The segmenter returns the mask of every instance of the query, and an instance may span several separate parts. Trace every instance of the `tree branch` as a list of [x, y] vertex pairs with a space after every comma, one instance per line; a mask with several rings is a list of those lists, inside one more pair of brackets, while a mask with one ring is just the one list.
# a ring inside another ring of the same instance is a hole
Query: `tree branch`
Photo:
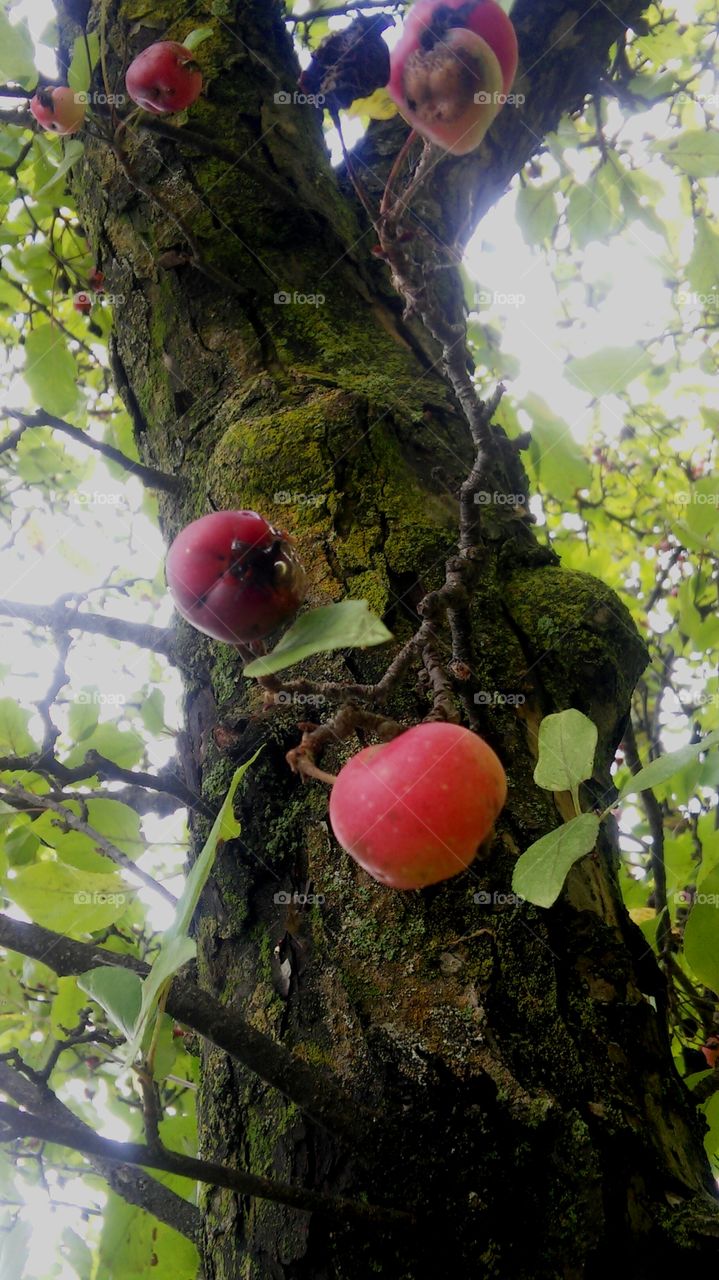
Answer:
[[87, 432], [43, 410], [30, 414], [10, 408], [3, 408], [0, 413], [19, 422], [21, 427], [0, 443], [0, 455], [15, 448], [25, 430], [45, 426], [65, 434], [106, 458], [116, 463], [141, 480], [147, 487], [170, 493], [179, 493], [181, 484], [178, 478], [129, 458], [120, 450], [104, 442], [93, 439]]
[[[156, 775], [145, 772], [126, 769], [93, 750], [87, 752], [83, 764], [72, 768], [65, 765], [51, 754], [46, 752], [20, 757], [0, 757], [0, 772], [33, 771], [55, 779], [63, 785], [71, 785], [96, 776], [104, 780], [125, 782], [133, 791], [145, 789], [172, 797], [178, 802], [171, 807], [171, 812], [182, 806], [203, 814], [213, 820], [217, 815], [217, 810], [196, 793], [179, 777], [171, 777], [167, 769]], [[51, 795], [51, 799], [59, 802], [73, 800], [84, 801], [91, 797], [83, 793], [64, 796]], [[123, 802], [135, 805], [136, 800], [129, 798]], [[144, 811], [149, 811], [153, 806], [147, 805]], [[114, 793], [110, 798], [120, 799]], [[107, 798], [107, 794], [102, 792], [102, 798]]]
[[128, 874], [133, 876], [172, 905], [177, 906], [177, 899], [172, 893], [150, 875], [136, 866], [127, 855], [89, 824], [74, 815], [68, 808], [46, 796], [30, 792], [17, 785], [10, 787], [0, 784], [0, 794], [11, 806], [15, 797], [23, 802], [23, 807], [31, 806], [56, 813], [61, 821], [59, 825], [85, 835], [92, 840], [98, 850], [120, 867]]
[[[129, 1164], [109, 1162], [96, 1155], [89, 1155], [90, 1163], [116, 1193], [129, 1203], [142, 1208], [164, 1223], [192, 1240], [198, 1240], [202, 1221], [199, 1209], [148, 1175], [139, 1172]], [[12, 1068], [7, 1062], [0, 1061], [0, 1089], [24, 1108], [74, 1134], [81, 1140], [94, 1132], [61, 1101], [50, 1088]]]
[[111, 1162], [149, 1167], [212, 1185], [224, 1187], [244, 1196], [260, 1197], [307, 1211], [326, 1213], [338, 1219], [380, 1226], [413, 1226], [416, 1222], [410, 1213], [361, 1202], [355, 1202], [300, 1188], [169, 1151], [156, 1151], [137, 1143], [118, 1142], [105, 1139], [88, 1129], [80, 1135], [76, 1128], [57, 1124], [0, 1102], [0, 1122], [10, 1132], [0, 1136], [4, 1140], [11, 1138], [33, 1137]]
[[[386, 1128], [386, 1117], [365, 1107], [345, 1091], [339, 1082], [325, 1071], [318, 1071], [253, 1027], [235, 1010], [226, 1008], [210, 994], [180, 974], [174, 978], [166, 1002], [167, 1012], [180, 1022], [193, 1029], [281, 1092], [317, 1123], [346, 1141], [355, 1151], [364, 1150], [375, 1155]], [[108, 951], [101, 947], [75, 941], [38, 925], [25, 923], [0, 913], [0, 945], [41, 961], [61, 976], [76, 975], [100, 966], [126, 967], [145, 979], [150, 967], [134, 957]]]
[[140, 624], [118, 618], [94, 614], [80, 613], [75, 609], [68, 608], [65, 600], [58, 601], [55, 605], [45, 606], [32, 605], [0, 599], [0, 616], [27, 621], [34, 625], [60, 631], [78, 630], [90, 634], [97, 634], [123, 642], [128, 642], [161, 654], [174, 663], [175, 636], [171, 630], [147, 624]]

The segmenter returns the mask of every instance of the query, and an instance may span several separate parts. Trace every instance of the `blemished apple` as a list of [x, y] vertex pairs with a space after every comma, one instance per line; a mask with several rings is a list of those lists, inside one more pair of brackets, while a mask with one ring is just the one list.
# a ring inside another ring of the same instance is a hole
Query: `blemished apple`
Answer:
[[518, 57], [517, 41], [513, 25], [496, 0], [417, 0], [408, 13], [401, 37], [391, 54], [391, 72], [388, 90], [407, 122], [421, 135], [454, 155], [464, 155], [478, 147], [489, 127], [498, 114], [514, 80]]
[[202, 89], [203, 79], [192, 53], [180, 43], [171, 41], [160, 41], [149, 46], [134, 59], [128, 68], [125, 79], [126, 88], [131, 99], [145, 110], [158, 114], [178, 112], [193, 104], [199, 96]]
[[492, 748], [475, 733], [454, 724], [434, 722], [412, 727], [388, 743], [364, 748], [343, 766], [332, 788], [329, 805], [330, 823], [340, 845], [373, 878], [395, 889], [418, 889], [458, 875], [471, 864], [505, 804], [507, 784], [504, 768]]
[[166, 565], [168, 587], [178, 612], [197, 629], [214, 638], [231, 644], [248, 643], [263, 638], [294, 615], [304, 599], [306, 583], [305, 573], [287, 534], [269, 524], [265, 518], [251, 510], [212, 512], [192, 522], [179, 533], [169, 549]]
[[43, 129], [62, 135], [69, 135], [80, 129], [85, 119], [86, 107], [85, 102], [77, 100], [74, 90], [66, 86], [39, 89], [30, 102], [30, 111]]

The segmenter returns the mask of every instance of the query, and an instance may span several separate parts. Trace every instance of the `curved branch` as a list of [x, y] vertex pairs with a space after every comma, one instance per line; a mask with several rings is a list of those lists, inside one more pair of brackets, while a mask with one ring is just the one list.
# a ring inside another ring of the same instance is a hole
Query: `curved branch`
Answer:
[[[253, 1027], [235, 1010], [226, 1008], [208, 992], [180, 974], [173, 979], [166, 1002], [166, 1011], [175, 1019], [194, 1030], [281, 1092], [317, 1123], [346, 1141], [356, 1152], [364, 1150], [375, 1155], [386, 1126], [386, 1118], [364, 1106], [346, 1092], [339, 1082], [325, 1071], [320, 1072]], [[43, 962], [60, 976], [76, 975], [101, 966], [124, 967], [145, 978], [150, 967], [132, 956], [110, 952], [99, 946], [75, 941], [38, 925], [15, 920], [0, 913], [0, 945]]]
[[9, 408], [0, 409], [0, 414], [18, 421], [21, 425], [17, 430], [0, 443], [0, 455], [15, 448], [26, 429], [45, 426], [65, 434], [71, 438], [119, 465], [142, 481], [147, 487], [170, 493], [178, 493], [181, 487], [181, 483], [178, 478], [129, 458], [120, 450], [104, 442], [93, 439], [88, 433], [57, 417], [43, 410], [30, 414]]

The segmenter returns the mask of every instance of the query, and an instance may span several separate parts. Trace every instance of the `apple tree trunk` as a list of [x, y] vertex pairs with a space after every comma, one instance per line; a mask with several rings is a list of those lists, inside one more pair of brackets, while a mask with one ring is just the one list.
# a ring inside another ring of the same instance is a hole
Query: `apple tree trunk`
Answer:
[[[301, 699], [269, 709], [235, 652], [178, 622], [186, 701], [181, 757], [187, 782], [210, 803], [221, 800], [237, 763], [265, 744], [240, 793], [242, 836], [224, 847], [196, 918], [199, 981], [260, 1029], [343, 1084], [349, 1103], [341, 1137], [313, 1123], [277, 1092], [208, 1044], [202, 1048], [201, 1153], [205, 1158], [331, 1194], [410, 1212], [410, 1224], [372, 1226], [210, 1188], [203, 1192], [205, 1280], [408, 1280], [454, 1274], [526, 1278], [604, 1276], [611, 1264], [638, 1278], [709, 1264], [719, 1226], [699, 1120], [672, 1064], [664, 1021], [662, 980], [645, 943], [620, 906], [612, 834], [572, 872], [558, 905], [543, 911], [510, 897], [512, 866], [519, 853], [561, 820], [554, 799], [532, 783], [539, 722], [549, 712], [576, 707], [598, 724], [597, 768], [584, 805], [612, 796], [609, 770], [647, 654], [623, 603], [600, 581], [569, 571], [487, 520], [477, 551], [482, 565], [472, 603], [470, 722], [491, 742], [505, 764], [511, 790], [489, 855], [465, 874], [421, 893], [396, 893], [372, 881], [338, 848], [328, 827], [326, 787], [293, 775], [284, 754], [300, 740], [300, 722], [328, 720], [334, 707]], [[292, 532], [310, 577], [310, 605], [365, 598], [395, 635], [395, 649], [353, 650], [308, 660], [300, 673], [313, 681], [375, 681], [418, 624], [417, 604], [441, 583], [457, 544], [458, 490], [472, 462], [471, 438], [442, 370], [439, 350], [393, 292], [366, 216], [326, 159], [319, 112], [274, 98], [295, 87], [297, 68], [279, 6], [267, 0], [219, 0], [179, 17], [174, 6], [82, 5], [66, 1], [60, 24], [63, 43], [106, 22], [107, 61], [112, 78], [148, 40], [209, 24], [216, 36], [203, 47], [207, 89], [176, 138], [143, 127], [127, 130], [116, 145], [91, 139], [74, 183], [83, 223], [116, 304], [112, 357], [117, 386], [131, 412], [142, 460], [182, 478], [182, 493], [160, 497], [162, 527], [168, 541], [189, 521], [214, 508], [253, 508]], [[493, 149], [477, 205], [495, 197], [529, 152], [509, 123], [505, 150]], [[395, 688], [385, 710], [405, 726], [419, 722], [432, 709], [427, 685], [413, 676]], [[462, 189], [451, 161], [444, 178], [447, 222], [459, 221]], [[334, 772], [362, 743], [356, 736], [327, 750], [322, 764]], [[374, 132], [372, 166], [386, 165], [398, 133]], [[583, 49], [589, 70], [614, 36]], [[208, 832], [205, 819], [192, 816], [196, 847]], [[363, 1107], [385, 1117], [369, 1133]]]

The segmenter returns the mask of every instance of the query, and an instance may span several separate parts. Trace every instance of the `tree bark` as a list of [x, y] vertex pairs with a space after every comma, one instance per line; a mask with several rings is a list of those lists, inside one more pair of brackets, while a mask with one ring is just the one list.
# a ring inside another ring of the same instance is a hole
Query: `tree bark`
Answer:
[[[228, 1007], [318, 1069], [329, 1067], [357, 1102], [384, 1113], [384, 1137], [370, 1153], [351, 1150], [223, 1052], [204, 1041], [200, 1125], [202, 1158], [328, 1194], [414, 1211], [417, 1227], [375, 1230], [217, 1188], [203, 1192], [203, 1261], [207, 1280], [349, 1280], [374, 1274], [416, 1280], [470, 1265], [480, 1275], [525, 1278], [599, 1276], [620, 1259], [635, 1278], [713, 1259], [719, 1220], [698, 1117], [668, 1052], [660, 971], [619, 901], [612, 833], [572, 873], [558, 906], [547, 912], [507, 899], [515, 856], [559, 822], [561, 811], [532, 781], [539, 722], [549, 712], [576, 706], [599, 726], [597, 772], [583, 799], [612, 798], [610, 767], [647, 654], [623, 603], [600, 582], [528, 554], [526, 542], [502, 537], [487, 519], [472, 610], [472, 719], [505, 763], [511, 788], [490, 855], [462, 876], [420, 893], [395, 893], [371, 881], [336, 847], [327, 824], [327, 790], [290, 774], [284, 758], [308, 712], [298, 705], [268, 711], [236, 654], [179, 622], [175, 652], [186, 679], [185, 781], [210, 806], [220, 802], [236, 764], [265, 743], [238, 802], [243, 835], [224, 847], [196, 918], [200, 982]], [[309, 573], [311, 605], [364, 597], [392, 628], [398, 647], [417, 627], [416, 607], [427, 591], [440, 586], [457, 540], [457, 491], [472, 462], [471, 441], [429, 337], [406, 319], [372, 250], [376, 236], [329, 166], [316, 111], [275, 102], [276, 91], [294, 87], [297, 70], [277, 4], [246, 0], [177, 19], [168, 3], [152, 9], [174, 40], [207, 21], [215, 29], [206, 92], [192, 112], [192, 132], [212, 140], [205, 152], [141, 128], [124, 136], [124, 157], [93, 139], [74, 181], [83, 223], [117, 306], [112, 352], [114, 377], [132, 415], [144, 465], [182, 478], [181, 492], [159, 494], [166, 538], [211, 508], [253, 507], [292, 532]], [[465, 178], [447, 182], [454, 230], [498, 193], [540, 141], [524, 138], [498, 157], [503, 131], [521, 128], [509, 117], [483, 155], [489, 188], [464, 161]], [[531, 109], [544, 126], [593, 87], [616, 33], [616, 18], [593, 13], [583, 81], [575, 45], [571, 84]], [[375, 681], [391, 658], [382, 650], [310, 659], [300, 672], [311, 679]], [[131, 5], [110, 6], [106, 45], [113, 78], [148, 39]], [[431, 709], [426, 686], [409, 684], [392, 694], [386, 712], [409, 726]], [[567, 7], [555, 2], [541, 20], [524, 9], [525, 40], [547, 41]], [[321, 904], [288, 909], [276, 895], [306, 889], [308, 880]], [[473, 702], [484, 691], [523, 694], [522, 705]], [[77, 7], [67, 3], [60, 29], [66, 46], [77, 33]], [[336, 770], [358, 746], [356, 739], [327, 752], [327, 767]], [[561, 79], [563, 50], [546, 64], [549, 92]], [[365, 143], [379, 156], [394, 124]], [[208, 820], [193, 813], [195, 846], [208, 832]], [[89, 28], [100, 23], [100, 3], [90, 6]]]

